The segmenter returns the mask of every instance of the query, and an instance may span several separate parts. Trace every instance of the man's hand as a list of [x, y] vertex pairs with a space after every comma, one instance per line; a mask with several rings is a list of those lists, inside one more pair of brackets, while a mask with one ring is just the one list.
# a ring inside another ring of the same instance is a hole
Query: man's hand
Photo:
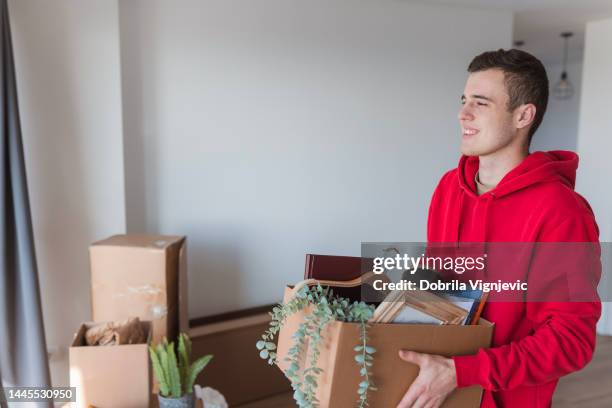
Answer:
[[400, 350], [399, 355], [402, 360], [418, 365], [420, 369], [417, 377], [411, 385], [397, 407], [398, 408], [436, 408], [440, 407], [449, 394], [456, 388], [456, 374], [454, 360], [440, 356], [425, 354], [404, 350]]

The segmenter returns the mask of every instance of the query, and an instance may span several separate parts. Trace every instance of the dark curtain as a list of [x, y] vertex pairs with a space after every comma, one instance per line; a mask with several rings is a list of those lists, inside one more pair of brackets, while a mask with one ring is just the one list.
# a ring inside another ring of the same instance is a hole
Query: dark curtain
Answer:
[[[5, 386], [35, 386], [46, 387], [50, 386], [50, 379], [44, 331], [37, 269], [27, 186], [18, 105], [16, 82], [7, 0], [0, 0], [0, 96], [1, 100], [0, 117], [0, 377], [1, 383]], [[40, 403], [36, 406], [50, 407], [53, 405]]]

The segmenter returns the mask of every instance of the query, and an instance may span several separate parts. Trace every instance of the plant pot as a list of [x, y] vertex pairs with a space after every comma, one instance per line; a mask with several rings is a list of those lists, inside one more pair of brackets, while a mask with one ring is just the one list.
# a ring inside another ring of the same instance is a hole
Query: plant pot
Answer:
[[194, 398], [193, 394], [186, 394], [179, 398], [174, 398], [164, 397], [158, 394], [159, 408], [194, 408]]

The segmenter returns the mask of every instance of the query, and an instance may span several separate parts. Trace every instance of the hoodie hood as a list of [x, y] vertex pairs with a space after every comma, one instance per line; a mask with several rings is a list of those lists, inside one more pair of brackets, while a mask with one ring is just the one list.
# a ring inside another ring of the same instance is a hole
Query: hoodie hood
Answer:
[[538, 151], [529, 155], [517, 166], [505, 175], [498, 185], [490, 191], [479, 196], [475, 184], [475, 176], [479, 166], [479, 158], [475, 156], [462, 156], [457, 170], [458, 183], [460, 187], [459, 205], [456, 213], [450, 219], [456, 220], [456, 224], [451, 227], [454, 231], [453, 238], [457, 243], [466, 239], [461, 233], [462, 225], [464, 218], [464, 207], [475, 209], [479, 215], [470, 222], [473, 228], [470, 241], [475, 242], [482, 242], [485, 246], [490, 236], [491, 208], [494, 202], [508, 197], [517, 192], [540, 184], [552, 182], [559, 182], [569, 187], [573, 190], [575, 185], [576, 173], [578, 165], [578, 154], [568, 151], [554, 151], [544, 152]]
[[[527, 156], [519, 165], [509, 172], [490, 193], [497, 199], [537, 184], [555, 181], [561, 182], [574, 190], [577, 171], [579, 159], [576, 153], [568, 151], [552, 151], [546, 152], [538, 151]], [[479, 158], [475, 156], [461, 156], [458, 168], [458, 175], [460, 186], [468, 195], [477, 196], [474, 178], [479, 167]]]

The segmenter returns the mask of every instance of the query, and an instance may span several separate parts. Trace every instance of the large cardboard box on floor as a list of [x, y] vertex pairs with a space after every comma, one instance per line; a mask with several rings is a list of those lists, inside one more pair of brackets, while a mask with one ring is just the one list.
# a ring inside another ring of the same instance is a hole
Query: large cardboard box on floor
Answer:
[[[95, 326], [101, 323], [88, 322], [81, 325], [69, 350], [70, 378], [70, 386], [76, 388], [76, 403], [71, 405], [78, 408], [85, 408], [92, 406], [99, 408], [144, 408], [149, 407], [151, 395], [151, 373], [148, 350], [148, 343], [123, 345], [101, 346], [87, 346], [85, 340], [85, 334], [88, 328]], [[149, 341], [151, 332], [151, 323], [147, 321], [140, 321]]]
[[[372, 324], [367, 330], [368, 344], [377, 349], [373, 356], [372, 377], [374, 384], [379, 390], [368, 392], [369, 407], [396, 407], [418, 373], [418, 367], [401, 360], [397, 354], [400, 349], [447, 356], [474, 354], [482, 347], [490, 347], [494, 325], [481, 318], [478, 325], [382, 324]], [[320, 353], [317, 366], [323, 370], [318, 377], [316, 395], [321, 408], [351, 408], [357, 406], [359, 382], [363, 381], [359, 373], [360, 366], [355, 360], [355, 346], [360, 345], [360, 324], [334, 321], [328, 324], [323, 332], [319, 347]], [[277, 352], [278, 366], [285, 373], [289, 364], [284, 359], [294, 343], [293, 335], [311, 309], [307, 308], [302, 311], [294, 314], [287, 318], [278, 335]], [[483, 390], [479, 387], [470, 387], [455, 390], [444, 403], [443, 408], [476, 408], [480, 406]], [[301, 355], [300, 370], [304, 367], [306, 357], [312, 353], [309, 344]], [[288, 286], [285, 291], [284, 302], [288, 302], [294, 294]]]
[[157, 343], [165, 336], [172, 340], [181, 331], [188, 332], [187, 299], [186, 241], [185, 236], [174, 236], [139, 234], [116, 235], [90, 245], [90, 254], [93, 321], [116, 321], [135, 316], [152, 322], [152, 342]]

